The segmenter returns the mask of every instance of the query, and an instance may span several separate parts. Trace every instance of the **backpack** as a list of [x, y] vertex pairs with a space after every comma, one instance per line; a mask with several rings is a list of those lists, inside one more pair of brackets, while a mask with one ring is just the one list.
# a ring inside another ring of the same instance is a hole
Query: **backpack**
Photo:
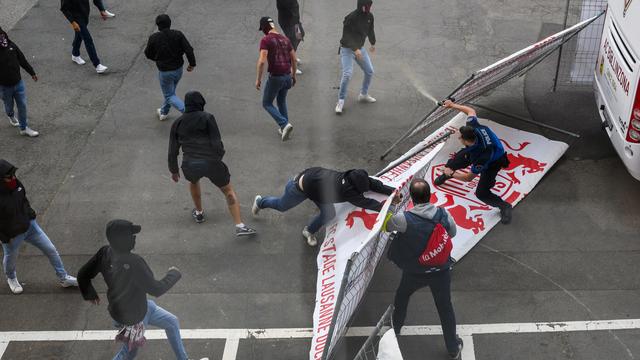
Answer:
[[438, 208], [433, 219], [424, 219], [424, 226], [417, 227], [414, 225], [411, 231], [404, 233], [399, 233], [391, 242], [387, 255], [389, 259], [402, 269], [406, 271], [420, 273], [434, 271], [450, 263], [450, 255], [453, 248], [451, 238], [442, 224], [446, 217], [445, 209]]
[[439, 208], [436, 216], [440, 213], [437, 223], [434, 216], [434, 221], [436, 223], [432, 232], [422, 253], [418, 259], [418, 262], [425, 267], [435, 267], [444, 265], [448, 262], [452, 249], [452, 243], [451, 238], [442, 224], [443, 210]]

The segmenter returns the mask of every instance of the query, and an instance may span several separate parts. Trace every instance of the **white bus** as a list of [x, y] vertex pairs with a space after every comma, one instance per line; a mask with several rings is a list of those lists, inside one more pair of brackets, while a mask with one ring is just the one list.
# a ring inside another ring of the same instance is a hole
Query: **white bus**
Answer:
[[635, 179], [640, 180], [640, 89], [639, 85], [640, 73], [640, 0], [609, 0], [596, 68], [594, 86], [596, 94], [596, 100], [603, 125], [613, 145], [629, 172]]

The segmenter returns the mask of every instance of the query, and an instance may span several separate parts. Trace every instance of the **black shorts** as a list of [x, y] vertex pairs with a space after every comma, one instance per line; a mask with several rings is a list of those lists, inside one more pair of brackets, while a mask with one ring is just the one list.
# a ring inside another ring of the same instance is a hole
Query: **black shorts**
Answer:
[[183, 160], [181, 167], [185, 178], [192, 183], [197, 183], [202, 177], [206, 177], [215, 185], [220, 188], [230, 184], [230, 174], [227, 166], [222, 161], [214, 160], [200, 160], [192, 159], [190, 160]]

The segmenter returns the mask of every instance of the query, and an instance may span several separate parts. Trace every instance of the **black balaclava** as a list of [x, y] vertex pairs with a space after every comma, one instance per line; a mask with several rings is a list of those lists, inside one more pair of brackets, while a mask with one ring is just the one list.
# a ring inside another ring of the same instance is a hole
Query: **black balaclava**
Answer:
[[4, 180], [0, 180], [0, 186], [4, 187], [6, 190], [13, 191], [17, 186], [17, 180], [15, 177], [15, 173], [17, 169], [14, 165], [4, 159], [0, 159], [0, 177], [4, 177], [8, 175], [14, 176], [10, 182], [5, 182]]
[[9, 40], [8, 35], [0, 26], [0, 47], [3, 48], [7, 48], [9, 45]]
[[358, 192], [363, 193], [369, 191], [370, 187], [369, 177], [367, 172], [362, 169], [352, 169], [354, 170], [347, 171], [345, 175], [346, 180], [354, 187], [355, 187]]
[[141, 231], [141, 226], [133, 224], [129, 221], [120, 219], [116, 219], [109, 222], [106, 227], [106, 236], [111, 248], [117, 253], [125, 254], [130, 252], [135, 246], [135, 235]]
[[[358, 3], [358, 10], [359, 10], [365, 13], [369, 13], [373, 2], [372, 0], [358, 0], [357, 5]], [[363, 9], [364, 6], [364, 11]]]
[[204, 111], [204, 106], [206, 105], [206, 101], [201, 93], [197, 91], [190, 91], [185, 94], [185, 113], [197, 111]]
[[169, 29], [171, 26], [171, 21], [170, 17], [166, 14], [161, 14], [156, 17], [156, 24], [159, 30]]

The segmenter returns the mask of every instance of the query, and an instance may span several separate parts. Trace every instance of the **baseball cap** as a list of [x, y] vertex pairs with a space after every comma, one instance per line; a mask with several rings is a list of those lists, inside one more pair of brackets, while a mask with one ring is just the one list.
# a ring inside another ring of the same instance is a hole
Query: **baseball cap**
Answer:
[[258, 30], [263, 30], [268, 25], [274, 27], [274, 21], [271, 17], [265, 16], [260, 19], [260, 26]]
[[113, 249], [123, 252], [132, 250], [134, 245], [133, 236], [141, 231], [141, 226], [134, 224], [128, 220], [116, 219], [109, 222], [106, 227], [106, 233], [107, 239], [112, 247]]

